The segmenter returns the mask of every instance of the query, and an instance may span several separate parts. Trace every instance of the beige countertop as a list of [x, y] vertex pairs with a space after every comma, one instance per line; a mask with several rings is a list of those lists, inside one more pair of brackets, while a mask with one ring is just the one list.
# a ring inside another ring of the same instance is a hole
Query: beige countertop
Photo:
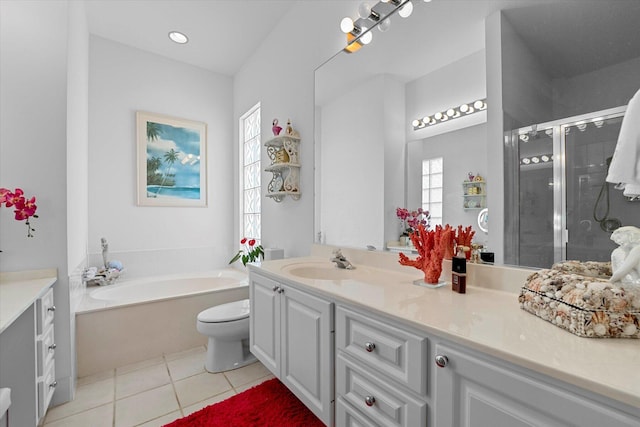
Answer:
[[9, 326], [31, 305], [40, 297], [54, 284], [57, 279], [57, 269], [47, 269], [19, 272], [0, 272], [0, 334]]
[[[517, 290], [524, 283], [520, 280], [509, 280], [510, 291], [496, 290], [496, 283], [487, 283], [488, 287], [467, 285], [466, 295], [452, 292], [450, 285], [436, 289], [430, 289], [412, 284], [413, 280], [422, 276], [420, 271], [409, 267], [391, 270], [356, 264], [353, 277], [342, 280], [317, 280], [291, 275], [292, 265], [331, 265], [327, 257], [316, 256], [264, 262], [259, 266], [250, 267], [273, 277], [278, 276], [298, 283], [309, 289], [332, 298], [337, 302], [344, 302], [396, 318], [401, 322], [430, 334], [461, 344], [616, 400], [640, 408], [640, 339], [604, 339], [578, 337], [520, 309]], [[493, 267], [498, 283], [511, 273], [499, 267]]]

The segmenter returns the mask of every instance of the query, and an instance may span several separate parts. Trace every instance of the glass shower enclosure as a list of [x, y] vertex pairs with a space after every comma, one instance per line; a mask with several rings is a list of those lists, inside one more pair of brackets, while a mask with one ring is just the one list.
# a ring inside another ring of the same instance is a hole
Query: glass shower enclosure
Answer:
[[549, 268], [555, 262], [564, 260], [607, 261], [616, 245], [610, 240], [611, 232], [622, 225], [640, 226], [640, 202], [632, 202], [611, 184], [605, 182], [608, 166], [615, 149], [625, 106], [516, 129], [505, 133], [505, 263], [531, 267]]

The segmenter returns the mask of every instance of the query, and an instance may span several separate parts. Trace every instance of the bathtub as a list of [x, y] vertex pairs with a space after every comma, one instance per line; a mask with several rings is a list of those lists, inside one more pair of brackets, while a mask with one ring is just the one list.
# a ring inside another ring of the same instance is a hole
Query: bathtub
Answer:
[[76, 314], [76, 337], [78, 378], [133, 363], [207, 344], [207, 339], [196, 331], [196, 317], [199, 312], [215, 305], [248, 298], [248, 279], [244, 272], [234, 269], [223, 269], [200, 273], [153, 277], [122, 281], [113, 285], [88, 288]]

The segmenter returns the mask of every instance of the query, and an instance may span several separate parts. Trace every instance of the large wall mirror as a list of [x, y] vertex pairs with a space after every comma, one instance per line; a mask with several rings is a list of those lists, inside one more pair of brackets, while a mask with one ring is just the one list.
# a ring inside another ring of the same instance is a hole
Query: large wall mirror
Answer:
[[[474, 241], [485, 244], [496, 253], [497, 262], [542, 268], [560, 258], [604, 259], [610, 252], [609, 233], [591, 216], [607, 202], [611, 213], [625, 225], [640, 225], [640, 202], [629, 202], [611, 187], [609, 202], [596, 200], [606, 173], [606, 159], [612, 155], [625, 105], [640, 87], [640, 40], [635, 36], [640, 16], [639, 1], [457, 1], [414, 1], [414, 13], [406, 19], [393, 15], [390, 29], [384, 33], [373, 30], [373, 41], [352, 55], [341, 51], [316, 70], [316, 196], [315, 221], [316, 241], [347, 247], [385, 249], [390, 242], [397, 241], [402, 230], [395, 208], [418, 209], [429, 196], [432, 215], [451, 225], [472, 225], [477, 233]], [[412, 120], [487, 97], [488, 110], [414, 131]], [[467, 198], [464, 183], [469, 174], [482, 176], [486, 181], [485, 198]], [[476, 222], [481, 209], [489, 206], [488, 232], [482, 231]], [[589, 124], [583, 134], [581, 121], [597, 122], [599, 111], [609, 114], [602, 129]], [[430, 175], [424, 164], [432, 159], [442, 159], [440, 174]], [[577, 142], [567, 139], [554, 141], [554, 133], [581, 135]], [[442, 186], [441, 196], [432, 197], [424, 186]], [[569, 233], [579, 237], [570, 251], [566, 237]], [[560, 165], [570, 151], [576, 161]], [[595, 252], [584, 245], [603, 248]]]

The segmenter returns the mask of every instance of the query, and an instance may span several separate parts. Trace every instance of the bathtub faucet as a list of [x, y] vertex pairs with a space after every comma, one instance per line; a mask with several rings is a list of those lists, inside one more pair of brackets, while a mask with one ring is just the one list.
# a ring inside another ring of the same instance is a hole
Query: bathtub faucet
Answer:
[[102, 251], [103, 265], [104, 269], [108, 269], [107, 253], [108, 255], [108, 244], [106, 238], [102, 237], [101, 240]]

